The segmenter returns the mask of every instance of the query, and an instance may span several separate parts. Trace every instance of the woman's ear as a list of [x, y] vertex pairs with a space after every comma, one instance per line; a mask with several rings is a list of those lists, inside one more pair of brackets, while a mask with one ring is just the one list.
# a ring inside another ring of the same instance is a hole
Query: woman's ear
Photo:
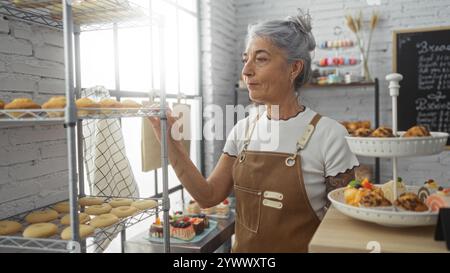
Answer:
[[304, 65], [304, 61], [302, 60], [297, 60], [293, 62], [292, 65], [291, 79], [296, 79], [299, 74], [303, 71]]

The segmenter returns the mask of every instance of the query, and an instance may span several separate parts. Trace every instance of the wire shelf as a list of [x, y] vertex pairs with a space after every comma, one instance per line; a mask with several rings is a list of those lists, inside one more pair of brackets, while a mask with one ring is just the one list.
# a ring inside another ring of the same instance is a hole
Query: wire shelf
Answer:
[[[74, 2], [72, 7], [74, 24], [80, 26], [81, 31], [89, 31], [107, 29], [111, 29], [113, 24], [117, 24], [121, 27], [140, 26], [147, 25], [155, 22], [151, 18], [146, 10], [139, 6], [127, 0], [79, 0]], [[0, 0], [0, 13], [14, 18], [20, 20], [59, 29], [63, 29], [61, 0]]]
[[[78, 119], [112, 119], [117, 118], [138, 117], [159, 116], [161, 108], [156, 108], [78, 108]], [[39, 122], [50, 121], [64, 122], [64, 117], [65, 109], [15, 109], [13, 110], [0, 110], [0, 123], [5, 122]]]
[[11, 249], [31, 250], [32, 251], [46, 252], [75, 253], [79, 253], [81, 248], [78, 242], [72, 241], [67, 241], [51, 239], [35, 239], [19, 237], [7, 236], [0, 236], [0, 248]]
[[[21, 233], [17, 233], [12, 236], [0, 236], [0, 248], [20, 250], [29, 250], [49, 252], [59, 252], [74, 253], [81, 252], [80, 244], [78, 242], [59, 239], [60, 234], [55, 235], [45, 239], [29, 238], [22, 237]], [[157, 206], [153, 208], [138, 211], [137, 214], [119, 219], [120, 221], [108, 227], [100, 228], [96, 228], [94, 234], [86, 238], [87, 244], [87, 250], [104, 251], [108, 244], [104, 243], [111, 241], [122, 231], [130, 227], [155, 215], [157, 212], [162, 210], [162, 199], [150, 198], [157, 202]], [[7, 220], [19, 222], [24, 228], [29, 224], [25, 221], [25, 217], [32, 212], [47, 209], [51, 209], [56, 203], [50, 205], [9, 217], [2, 220]], [[104, 204], [115, 198], [128, 198], [134, 201], [139, 200], [149, 200], [149, 198], [134, 198], [124, 197], [102, 196], [97, 196], [105, 199]], [[58, 231], [60, 232], [68, 226], [61, 225], [59, 216], [59, 218], [51, 222], [58, 226]]]

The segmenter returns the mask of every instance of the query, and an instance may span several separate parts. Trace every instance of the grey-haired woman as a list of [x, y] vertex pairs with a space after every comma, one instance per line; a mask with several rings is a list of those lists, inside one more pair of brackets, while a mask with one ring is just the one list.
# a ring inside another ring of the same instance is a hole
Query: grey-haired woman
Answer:
[[[243, 54], [243, 63], [242, 76], [248, 88], [250, 100], [265, 105], [266, 111], [255, 116], [251, 115], [237, 123], [230, 133], [218, 163], [210, 176], [206, 180], [190, 160], [181, 143], [170, 138], [169, 143], [169, 159], [180, 181], [202, 207], [211, 207], [218, 204], [228, 196], [233, 189], [236, 197], [236, 214], [235, 241], [233, 245], [233, 252], [306, 252], [310, 241], [324, 214], [327, 203], [326, 194], [329, 190], [347, 183], [354, 177], [353, 169], [359, 164], [356, 158], [350, 151], [345, 141], [346, 129], [336, 121], [326, 117], [322, 117], [311, 109], [302, 105], [296, 95], [299, 89], [309, 80], [311, 72], [311, 53], [316, 45], [311, 30], [311, 17], [300, 10], [298, 15], [281, 20], [266, 21], [249, 27], [245, 52]], [[159, 132], [159, 119], [151, 119], [155, 130]], [[277, 130], [265, 130], [275, 126]]]

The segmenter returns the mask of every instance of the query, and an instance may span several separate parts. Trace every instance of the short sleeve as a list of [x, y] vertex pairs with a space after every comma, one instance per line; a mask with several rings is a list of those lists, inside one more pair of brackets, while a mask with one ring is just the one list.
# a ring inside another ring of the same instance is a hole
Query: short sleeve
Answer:
[[334, 121], [331, 127], [330, 125], [328, 132], [329, 133], [323, 146], [324, 159], [325, 163], [325, 177], [332, 177], [345, 172], [356, 167], [360, 165], [355, 155], [351, 152], [349, 147], [345, 138], [348, 134], [348, 133], [344, 126]]

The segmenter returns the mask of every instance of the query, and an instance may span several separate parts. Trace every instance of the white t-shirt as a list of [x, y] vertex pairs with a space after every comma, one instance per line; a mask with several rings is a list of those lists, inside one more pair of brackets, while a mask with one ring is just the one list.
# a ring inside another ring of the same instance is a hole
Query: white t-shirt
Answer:
[[[320, 220], [325, 213], [324, 208], [326, 204], [326, 191], [325, 178], [329, 176], [335, 176], [359, 165], [357, 158], [350, 150], [344, 136], [348, 135], [347, 130], [341, 124], [334, 120], [327, 117], [322, 117], [319, 121], [312, 136], [309, 141], [304, 150], [300, 151], [303, 175], [306, 191], [311, 204]], [[303, 136], [307, 126], [316, 114], [313, 110], [307, 108], [296, 116], [286, 120], [272, 120], [268, 118], [266, 112], [262, 113], [256, 124], [247, 150], [254, 151], [262, 151], [288, 153], [293, 154], [296, 150], [296, 145], [299, 138]], [[249, 131], [256, 118], [256, 115], [249, 115], [248, 117], [238, 121], [231, 131], [228, 137], [223, 150], [224, 153], [236, 157], [242, 151], [245, 139], [246, 131]]]

